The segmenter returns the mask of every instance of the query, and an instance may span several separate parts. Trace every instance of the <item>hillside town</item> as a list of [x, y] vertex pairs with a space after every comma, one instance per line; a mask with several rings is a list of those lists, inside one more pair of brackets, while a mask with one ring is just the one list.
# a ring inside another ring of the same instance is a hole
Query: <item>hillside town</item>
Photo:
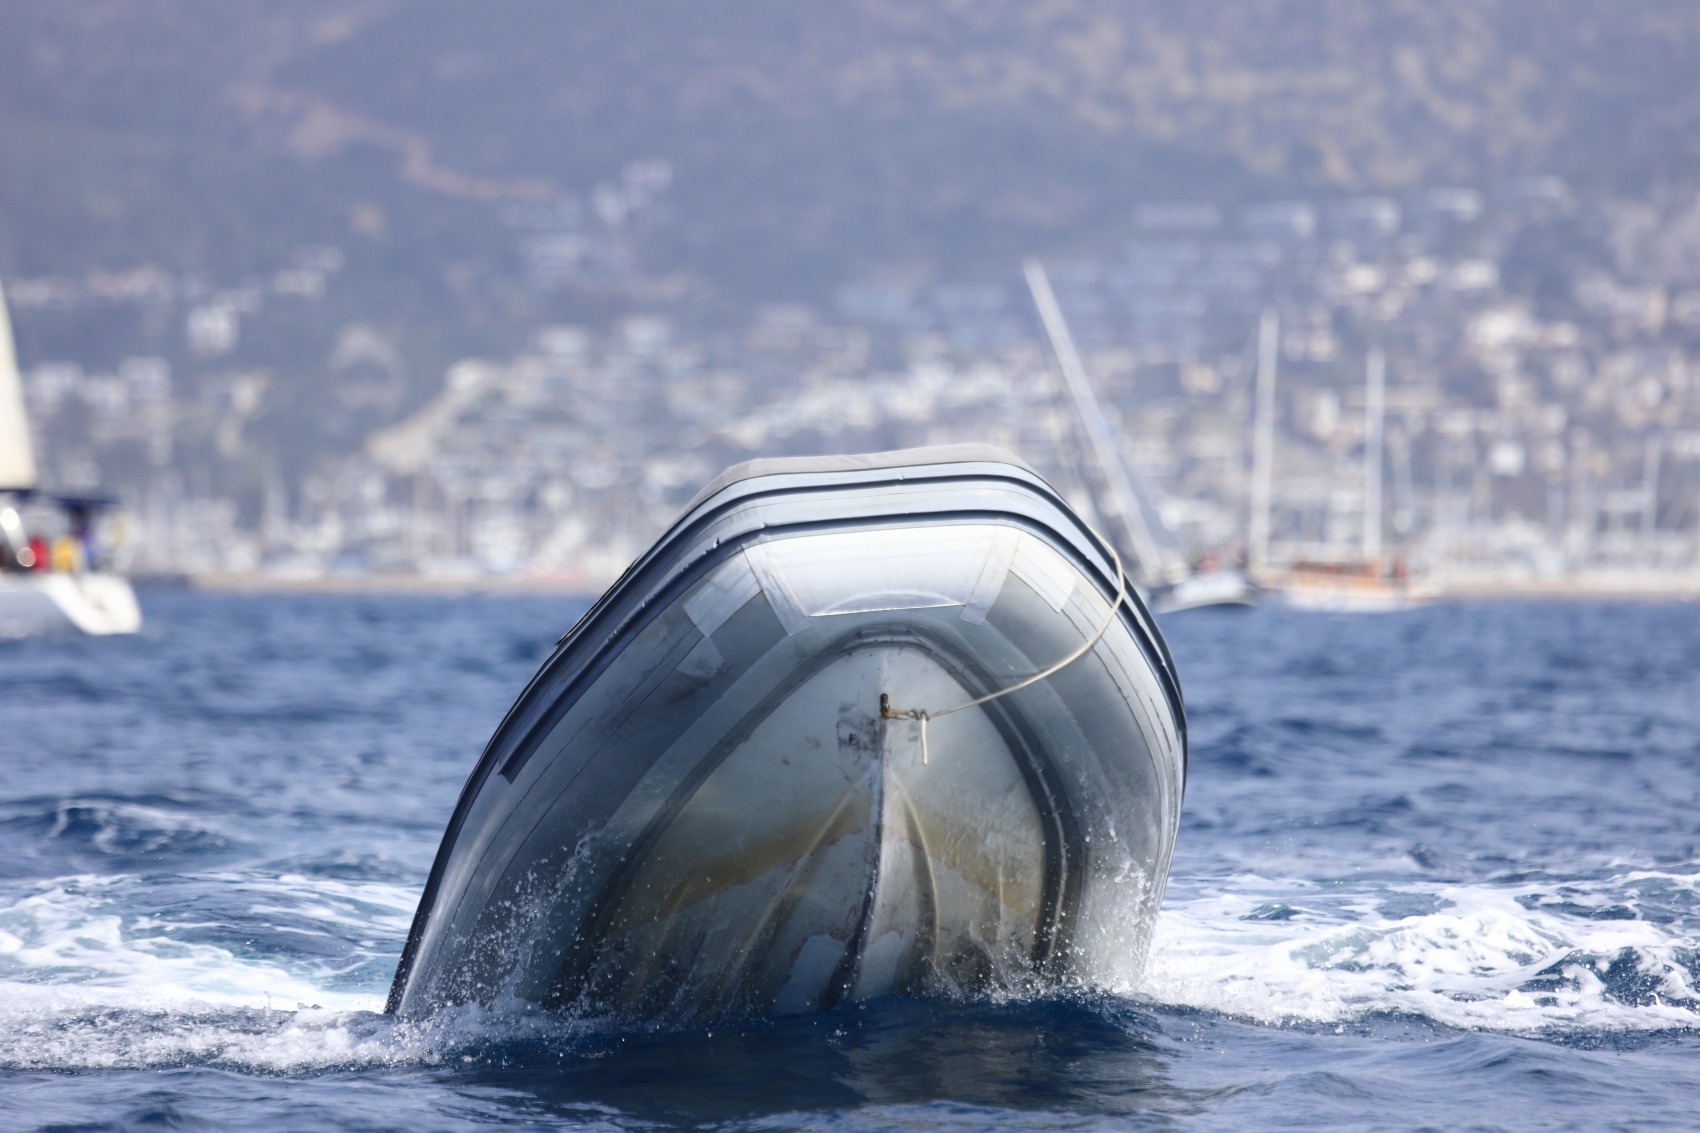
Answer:
[[[300, 249], [268, 276], [222, 285], [145, 267], [75, 279], [7, 279], [15, 320], [122, 309], [171, 349], [139, 350], [100, 370], [75, 357], [23, 357], [25, 394], [48, 476], [63, 489], [108, 488], [126, 504], [129, 565], [136, 573], [295, 584], [532, 585], [592, 591], [608, 583], [722, 467], [753, 457], [977, 441], [1008, 447], [1069, 491], [1078, 493], [1077, 430], [1018, 268], [973, 279], [848, 280], [827, 302], [768, 302], [731, 321], [703, 318], [642, 255], [643, 226], [665, 224], [666, 163], [645, 162], [570, 207], [509, 211], [528, 288], [597, 288], [620, 299], [599, 322], [538, 324], [507, 356], [464, 358], [437, 376], [410, 376], [392, 334], [355, 320], [339, 327], [324, 365], [327, 406], [349, 434], [305, 464], [258, 437], [290, 393], [244, 346], [282, 334], [303, 310], [333, 319], [347, 250], [327, 245]], [[1243, 556], [1248, 532], [1256, 333], [1266, 311], [1279, 325], [1270, 529], [1275, 558], [1344, 559], [1358, 553], [1365, 522], [1366, 363], [1373, 350], [1386, 356], [1384, 462], [1378, 475], [1383, 546], [1420, 570], [1467, 586], [1554, 585], [1601, 574], [1659, 588], [1700, 568], [1700, 201], [1583, 200], [1558, 178], [1531, 178], [1488, 190], [1437, 186], [1400, 195], [1214, 203], [1133, 201], [1123, 243], [1045, 258], [1057, 295], [1126, 455], [1152, 485], [1164, 521], [1195, 555]]]

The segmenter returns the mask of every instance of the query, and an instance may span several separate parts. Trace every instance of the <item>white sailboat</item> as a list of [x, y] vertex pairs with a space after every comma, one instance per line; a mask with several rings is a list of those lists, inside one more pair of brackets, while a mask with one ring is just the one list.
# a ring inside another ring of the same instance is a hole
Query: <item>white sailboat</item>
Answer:
[[93, 562], [89, 537], [94, 513], [109, 504], [103, 499], [55, 495], [41, 491], [4, 293], [0, 288], [0, 638], [64, 632], [104, 635], [136, 632], [140, 625], [140, 610], [128, 579]]
[[1127, 460], [1103, 412], [1042, 264], [1031, 258], [1023, 263], [1026, 279], [1089, 448], [1092, 475], [1086, 477], [1091, 506], [1107, 523], [1138, 587], [1154, 612], [1164, 614], [1210, 606], [1249, 606], [1256, 602], [1256, 589], [1244, 572], [1230, 567], [1194, 570], [1175, 535], [1164, 523], [1143, 480]]

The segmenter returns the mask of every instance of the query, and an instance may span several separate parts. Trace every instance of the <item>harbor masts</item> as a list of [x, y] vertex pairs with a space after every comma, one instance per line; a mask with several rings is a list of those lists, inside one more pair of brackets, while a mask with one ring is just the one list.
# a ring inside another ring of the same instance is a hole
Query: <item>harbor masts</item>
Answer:
[[1254, 571], [1266, 568], [1268, 563], [1272, 499], [1271, 492], [1274, 434], [1275, 389], [1277, 377], [1279, 326], [1278, 315], [1272, 310], [1266, 310], [1261, 317], [1259, 328], [1253, 451], [1253, 470], [1249, 522], [1249, 561]]
[[1655, 433], [1648, 439], [1644, 453], [1644, 460], [1640, 523], [1641, 553], [1646, 561], [1651, 561], [1653, 552], [1652, 542], [1657, 525], [1658, 486], [1663, 444], [1662, 435]]

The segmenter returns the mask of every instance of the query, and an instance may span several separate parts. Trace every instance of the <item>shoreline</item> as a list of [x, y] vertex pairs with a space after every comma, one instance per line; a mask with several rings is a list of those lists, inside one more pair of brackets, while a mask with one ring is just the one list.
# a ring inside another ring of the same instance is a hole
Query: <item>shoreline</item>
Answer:
[[593, 600], [605, 590], [581, 576], [466, 577], [389, 574], [345, 574], [318, 576], [293, 576], [254, 574], [198, 574], [169, 578], [136, 578], [137, 584], [179, 586], [203, 593], [226, 594], [340, 594], [407, 595], [452, 597], [482, 595], [499, 596], [553, 596]]
[[1451, 599], [1526, 599], [1683, 602], [1700, 601], [1700, 572], [1647, 572], [1608, 570], [1549, 577], [1511, 577], [1486, 574], [1438, 574], [1433, 577], [1441, 588], [1440, 601]]
[[[136, 576], [133, 581], [142, 586], [178, 586], [205, 593], [230, 594], [352, 594], [442, 596], [550, 596], [594, 600], [606, 588], [581, 575], [502, 577], [481, 576], [465, 577], [398, 574], [345, 574], [314, 576], [220, 573], [176, 576]], [[1441, 587], [1436, 601], [1511, 600], [1685, 602], [1700, 601], [1700, 572], [1644, 572], [1611, 570], [1547, 577], [1514, 577], [1481, 573], [1436, 574], [1429, 577]]]

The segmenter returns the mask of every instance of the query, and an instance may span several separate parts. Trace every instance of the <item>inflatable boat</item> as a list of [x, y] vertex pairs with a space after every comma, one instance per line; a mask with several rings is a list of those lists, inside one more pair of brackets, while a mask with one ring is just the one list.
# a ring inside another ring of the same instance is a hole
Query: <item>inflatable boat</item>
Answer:
[[806, 1012], [881, 996], [1021, 993], [1054, 983], [1125, 987], [1142, 965], [1170, 863], [1185, 779], [1186, 735], [1181, 692], [1160, 632], [1125, 580], [1116, 556], [1030, 468], [996, 448], [958, 446], [863, 456], [757, 460], [723, 473], [562, 639], [495, 731], [453, 811], [395, 976], [387, 1010], [413, 1017], [453, 1004], [667, 1017]]

